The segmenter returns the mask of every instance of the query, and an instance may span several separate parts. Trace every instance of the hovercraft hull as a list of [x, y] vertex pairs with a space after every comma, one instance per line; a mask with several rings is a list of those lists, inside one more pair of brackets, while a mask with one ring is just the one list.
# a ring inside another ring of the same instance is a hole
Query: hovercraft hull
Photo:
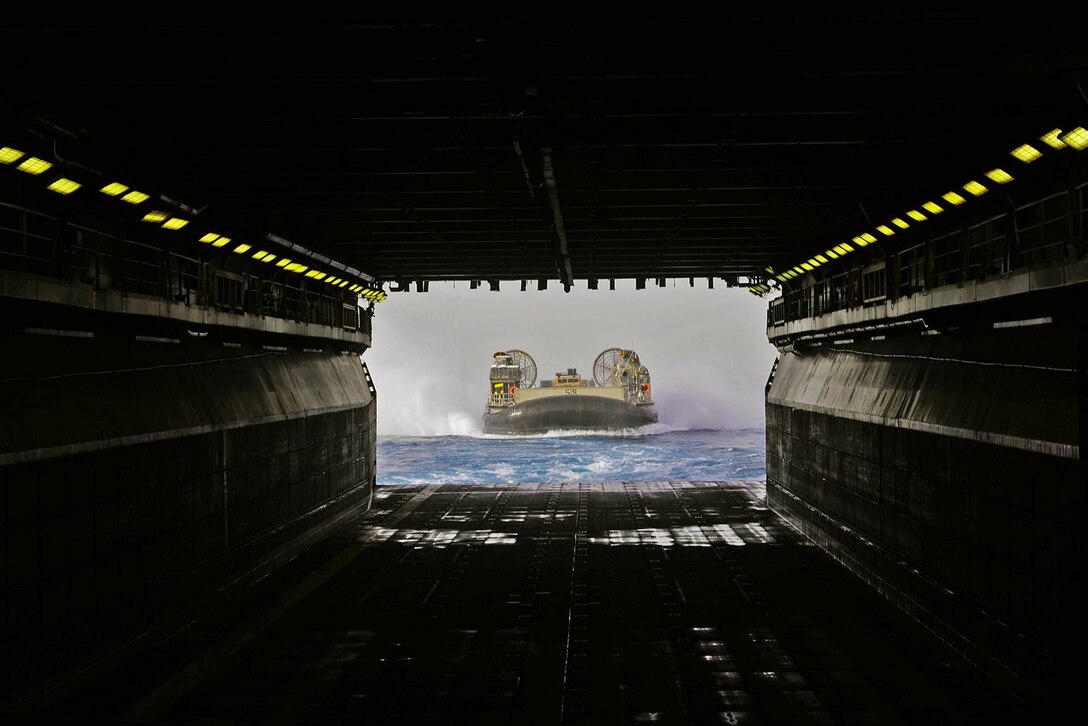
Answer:
[[639, 405], [601, 396], [571, 395], [547, 397], [520, 402], [515, 405], [493, 411], [485, 412], [483, 418], [483, 432], [490, 434], [529, 434], [560, 430], [613, 430], [634, 428], [657, 422], [658, 417], [653, 405]]

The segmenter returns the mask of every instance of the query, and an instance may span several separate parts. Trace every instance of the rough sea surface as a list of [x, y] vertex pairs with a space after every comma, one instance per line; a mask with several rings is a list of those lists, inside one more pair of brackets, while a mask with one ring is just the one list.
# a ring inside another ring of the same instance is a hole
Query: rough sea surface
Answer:
[[554, 432], [542, 435], [500, 436], [496, 435], [417, 437], [379, 435], [377, 443], [377, 485], [382, 486], [445, 483], [512, 483], [669, 481], [765, 480], [765, 430], [761, 428], [734, 430], [676, 430], [659, 424], [620, 432]]

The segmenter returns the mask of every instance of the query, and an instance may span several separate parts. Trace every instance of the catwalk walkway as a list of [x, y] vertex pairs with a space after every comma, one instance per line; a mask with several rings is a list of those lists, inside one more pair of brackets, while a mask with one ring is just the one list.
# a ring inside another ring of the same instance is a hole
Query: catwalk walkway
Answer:
[[371, 511], [251, 587], [217, 601], [47, 692], [28, 694], [28, 722], [46, 713], [69, 720], [195, 724], [609, 724], [992, 724], [1023, 715], [986, 681], [853, 575], [802, 538], [763, 506], [762, 482], [629, 482], [612, 484], [446, 485], [380, 488]]

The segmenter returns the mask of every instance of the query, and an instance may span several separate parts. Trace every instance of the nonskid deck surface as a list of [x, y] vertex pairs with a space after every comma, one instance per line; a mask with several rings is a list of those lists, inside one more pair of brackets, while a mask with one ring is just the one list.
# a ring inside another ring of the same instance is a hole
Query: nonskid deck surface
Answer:
[[207, 608], [122, 662], [85, 673], [37, 704], [38, 713], [100, 721], [177, 723], [560, 724], [992, 724], [1015, 711], [1002, 695], [909, 619], [763, 507], [763, 482], [650, 482], [380, 487], [373, 510], [239, 595]]

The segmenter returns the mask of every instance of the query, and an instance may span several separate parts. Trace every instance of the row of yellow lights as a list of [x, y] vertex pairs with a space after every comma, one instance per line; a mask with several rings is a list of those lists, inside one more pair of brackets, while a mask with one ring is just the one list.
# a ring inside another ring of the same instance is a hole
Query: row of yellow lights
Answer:
[[[52, 168], [54, 164], [11, 147], [1, 147], [0, 152], [0, 164], [9, 165], [19, 162], [15, 168], [37, 177]], [[348, 286], [349, 281], [293, 261], [287, 258], [280, 258], [276, 265], [288, 271], [303, 274], [309, 278], [341, 288]], [[125, 185], [115, 182], [100, 188], [102, 193], [136, 205], [148, 200], [150, 195], [131, 189]], [[143, 216], [143, 222], [160, 224], [164, 229], [179, 230], [189, 224], [189, 220], [172, 216], [165, 212], [152, 210]], [[81, 183], [61, 177], [49, 184], [46, 188], [63, 195], [68, 195], [82, 187]], [[360, 284], [354, 284], [347, 288], [371, 301], [382, 302], [388, 295], [380, 290], [368, 288]], [[199, 241], [218, 248], [224, 247], [232, 242], [231, 237], [209, 232], [201, 237]], [[269, 263], [277, 259], [277, 255], [259, 249], [250, 256], [256, 260]], [[233, 253], [244, 254], [253, 249], [250, 244], [238, 243], [232, 249]]]
[[[844, 242], [774, 277], [780, 282], [785, 282], [811, 271], [832, 259], [836, 259], [856, 250], [853, 245]], [[1055, 129], [1041, 136], [1039, 140], [1055, 151], [1067, 147], [1080, 151], [1088, 146], [1088, 129], [1078, 127], [1064, 134], [1061, 129]], [[1030, 144], [1024, 144], [1010, 151], [1011, 156], [1027, 165], [1042, 156], [1042, 152]], [[986, 172], [985, 176], [996, 184], [1004, 184], [1013, 180], [1013, 176], [1001, 168], [996, 168]], [[988, 187], [977, 181], [973, 180], [963, 185], [962, 189], [975, 197], [980, 196], [988, 191]], [[941, 196], [943, 200], [954, 207], [968, 200], [957, 191], [950, 191]], [[854, 237], [852, 241], [859, 249], [877, 241], [877, 237], [869, 232]], [[933, 216], [945, 210], [939, 203], [928, 201], [920, 206]], [[928, 219], [927, 214], [913, 208], [904, 215], [918, 223]], [[749, 291], [758, 296], [766, 294], [772, 287], [767, 284], [760, 284], [749, 287]], [[891, 225], [883, 224], [874, 228], [887, 238], [897, 232]], [[901, 229], [907, 229], [911, 224], [899, 216], [891, 219], [891, 224]], [[773, 274], [773, 269], [767, 268], [766, 272]]]
[[[266, 263], [271, 263], [275, 261], [276, 266], [290, 272], [299, 273], [318, 282], [324, 282], [339, 288], [349, 286], [349, 281], [344, 279], [294, 261], [285, 257], [279, 257], [275, 254], [259, 248], [251, 255], [252, 259]], [[387, 297], [386, 293], [375, 289], [367, 288], [360, 284], [354, 284], [347, 288], [352, 292], [355, 292], [370, 300], [381, 302]], [[233, 242], [232, 238], [210, 232], [201, 237], [199, 241], [215, 247], [224, 247]], [[231, 251], [238, 254], [245, 254], [253, 250], [252, 246], [246, 243], [237, 243]]]

